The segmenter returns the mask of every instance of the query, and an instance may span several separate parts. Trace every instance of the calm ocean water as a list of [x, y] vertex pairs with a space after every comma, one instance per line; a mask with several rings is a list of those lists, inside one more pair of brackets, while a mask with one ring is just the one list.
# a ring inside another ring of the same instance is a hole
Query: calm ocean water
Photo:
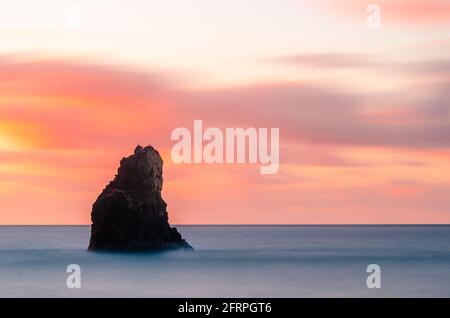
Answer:
[[[191, 245], [195, 247], [195, 252], [177, 251], [158, 253], [95, 253], [86, 251], [90, 233], [89, 226], [67, 227], [20, 227], [0, 226], [0, 297], [200, 297], [440, 297], [450, 297], [450, 226], [178, 226], [179, 230]], [[381, 266], [381, 289], [367, 289], [366, 284], [366, 266], [372, 262]], [[66, 266], [73, 263], [81, 266], [81, 289], [67, 289], [66, 284]]]

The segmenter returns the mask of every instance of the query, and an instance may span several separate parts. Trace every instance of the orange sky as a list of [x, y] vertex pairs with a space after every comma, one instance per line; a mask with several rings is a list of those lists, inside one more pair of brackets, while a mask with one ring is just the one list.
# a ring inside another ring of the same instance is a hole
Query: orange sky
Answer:
[[[386, 23], [380, 31], [368, 30], [364, 24], [366, 2], [288, 1], [284, 4], [268, 0], [255, 15], [247, 16], [252, 1], [244, 2], [241, 13], [234, 13], [223, 1], [216, 1], [224, 9], [217, 13], [210, 2], [204, 2], [204, 12], [184, 11], [186, 22], [178, 19], [170, 29], [156, 27], [165, 21], [154, 20], [154, 25], [126, 23], [127, 9], [123, 11], [125, 32], [121, 32], [119, 23], [106, 32], [89, 20], [97, 12], [82, 0], [83, 23], [78, 30], [59, 29], [51, 25], [41, 25], [38, 18], [24, 26], [12, 5], [7, 26], [0, 24], [0, 35], [4, 39], [0, 46], [0, 224], [89, 224], [92, 204], [108, 181], [113, 178], [121, 158], [132, 153], [137, 143], [156, 146], [164, 158], [164, 197], [167, 202], [171, 222], [176, 224], [295, 223], [303, 224], [336, 223], [450, 223], [450, 67], [449, 6], [443, 1], [391, 1], [385, 6]], [[274, 175], [259, 175], [259, 165], [223, 165], [173, 164], [170, 157], [170, 132], [177, 127], [193, 128], [193, 119], [202, 119], [204, 127], [280, 127], [280, 171]], [[306, 30], [304, 24], [309, 12], [290, 10], [300, 4], [323, 20], [308, 21], [317, 27]], [[178, 16], [178, 11], [167, 11], [162, 2], [155, 1], [156, 9]], [[112, 11], [104, 13], [103, 24], [108, 25], [115, 16]], [[180, 51], [176, 55], [166, 38], [179, 43]], [[203, 23], [214, 21], [219, 20], [212, 30], [205, 30]], [[148, 28], [147, 41], [133, 41]], [[265, 30], [266, 15], [271, 18], [272, 30]], [[44, 7], [43, 17], [55, 7]], [[226, 29], [231, 18], [235, 21], [232, 29]], [[187, 21], [192, 21], [192, 30], [184, 28]], [[246, 35], [255, 41], [247, 42]]]

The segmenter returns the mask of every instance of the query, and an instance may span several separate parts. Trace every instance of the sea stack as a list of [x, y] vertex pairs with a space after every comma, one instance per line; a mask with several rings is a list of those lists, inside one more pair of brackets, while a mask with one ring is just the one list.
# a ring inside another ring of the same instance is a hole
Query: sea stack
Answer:
[[168, 220], [167, 205], [161, 196], [163, 181], [162, 173], [163, 169], [163, 162], [161, 156], [152, 146], [142, 147], [138, 145], [135, 150], [133, 155], [122, 159], [116, 176], [106, 187], [94, 203], [91, 215], [92, 223], [89, 250], [139, 251], [184, 248], [192, 249], [190, 245], [182, 238], [176, 228], [170, 226]]

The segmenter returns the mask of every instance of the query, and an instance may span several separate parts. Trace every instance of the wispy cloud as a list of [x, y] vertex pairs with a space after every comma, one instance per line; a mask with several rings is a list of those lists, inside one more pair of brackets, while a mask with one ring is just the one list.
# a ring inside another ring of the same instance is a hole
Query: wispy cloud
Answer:
[[312, 1], [337, 13], [342, 13], [360, 18], [364, 15], [365, 10], [370, 3], [377, 3], [382, 9], [383, 21], [390, 24], [407, 25], [425, 25], [448, 24], [450, 17], [450, 3], [445, 0], [380, 0], [376, 1], [360, 0], [343, 0], [339, 1], [327, 0]]

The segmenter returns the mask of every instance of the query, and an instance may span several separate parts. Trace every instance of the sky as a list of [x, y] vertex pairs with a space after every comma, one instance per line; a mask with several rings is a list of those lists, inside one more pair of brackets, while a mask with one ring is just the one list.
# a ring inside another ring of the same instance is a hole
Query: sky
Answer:
[[[156, 1], [80, 0], [0, 1], [0, 224], [90, 224], [91, 205], [116, 172], [121, 158], [130, 155], [137, 144], [152, 145], [160, 151], [164, 161], [164, 196], [172, 224], [383, 224], [450, 223], [450, 2], [443, 0], [385, 0], [381, 1], [275, 0], [166, 0]], [[169, 153], [174, 143], [170, 138], [171, 131], [179, 126], [193, 130], [193, 119], [202, 119], [204, 127], [280, 128], [280, 169], [276, 175], [260, 175], [258, 164], [174, 164]], [[368, 3], [376, 3], [381, 9], [381, 28], [368, 28]]]

